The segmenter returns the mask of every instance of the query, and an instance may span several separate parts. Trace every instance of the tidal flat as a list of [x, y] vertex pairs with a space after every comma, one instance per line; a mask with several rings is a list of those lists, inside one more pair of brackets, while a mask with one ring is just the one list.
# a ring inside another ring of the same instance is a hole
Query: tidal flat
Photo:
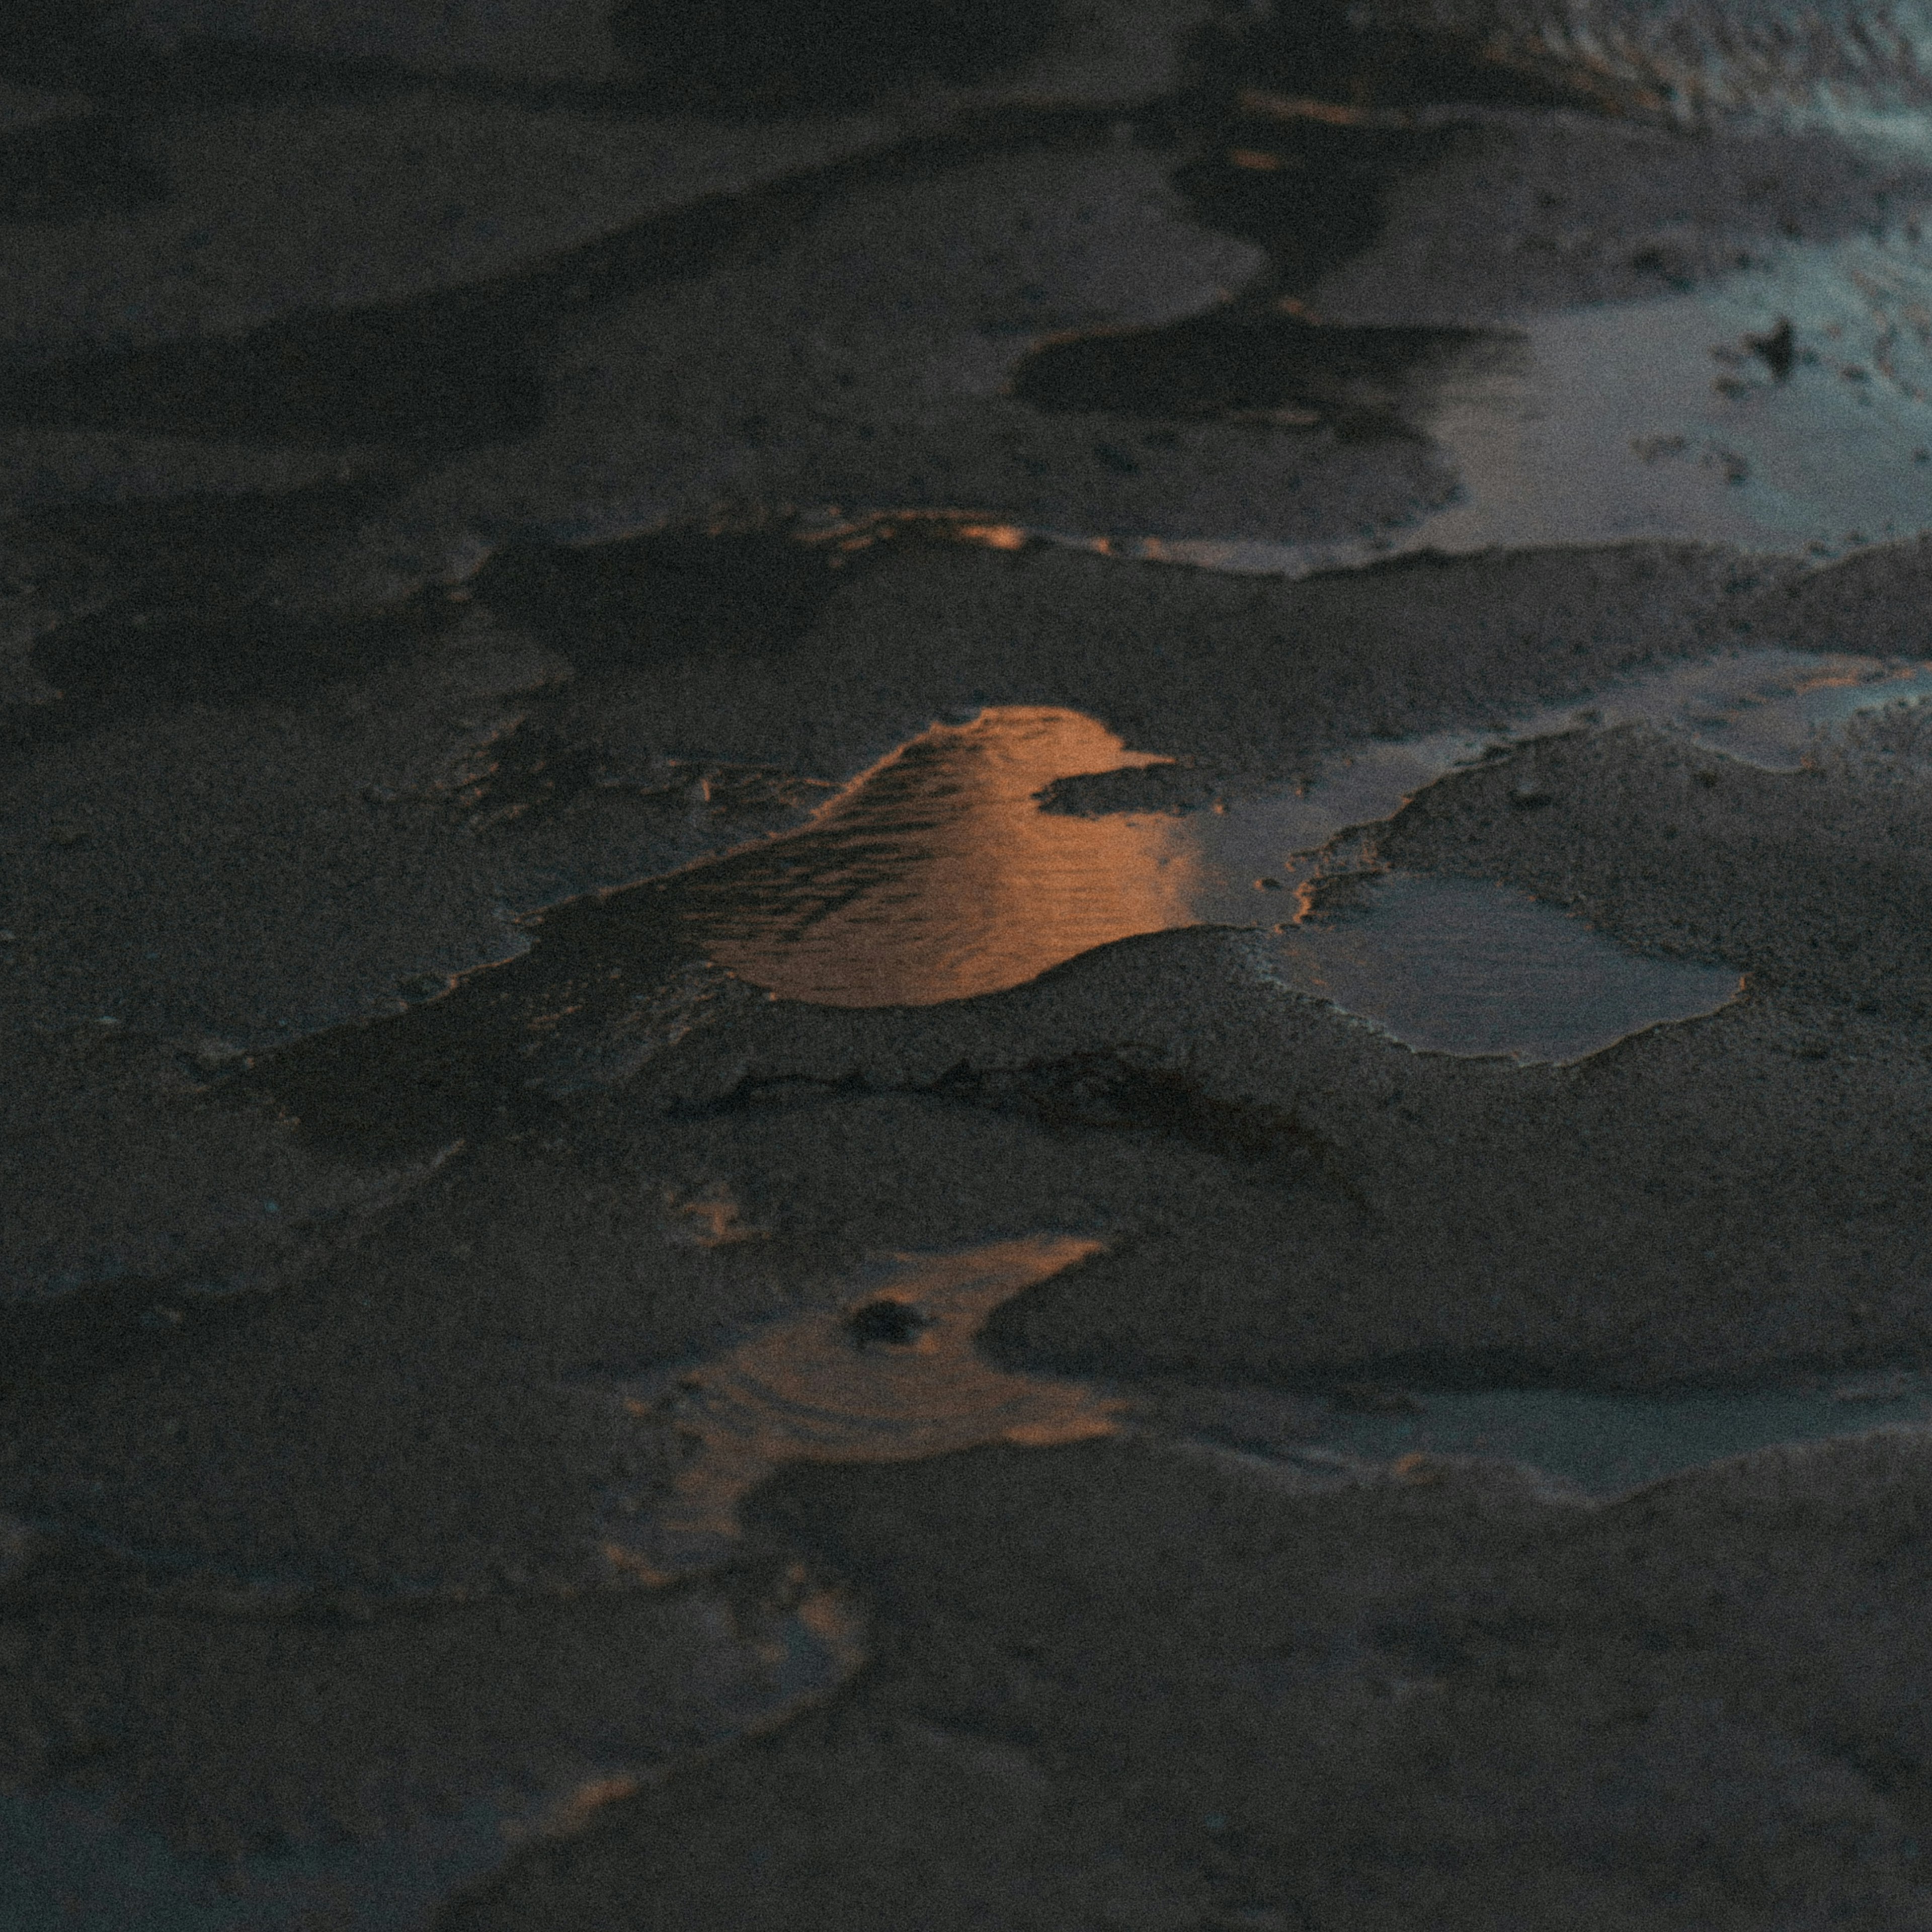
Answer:
[[982, 1], [140, 0], [67, 9], [0, 44], [0, 1924], [80, 1932], [1931, 1932], [1932, 1060], [1932, 20], [1902, 0], [1783, 10], [1768, 0]]

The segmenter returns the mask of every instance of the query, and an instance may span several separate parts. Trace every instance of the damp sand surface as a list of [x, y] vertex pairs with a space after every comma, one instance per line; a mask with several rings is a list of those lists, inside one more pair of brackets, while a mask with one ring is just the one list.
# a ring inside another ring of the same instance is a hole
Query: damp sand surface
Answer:
[[[1272, 971], [1281, 982], [1360, 1017], [1417, 1048], [1545, 1061], [1578, 1058], [1642, 1027], [1714, 1012], [1737, 994], [1738, 976], [1720, 966], [1642, 958], [1553, 908], [1510, 888], [1414, 874], [1370, 880], [1346, 908], [1288, 890], [1317, 876], [1320, 834], [1342, 829], [1333, 814], [1375, 798], [1366, 773], [1350, 771], [1334, 792], [1177, 816], [1124, 814], [1088, 818], [1040, 810], [1037, 794], [1053, 781], [1135, 761], [1112, 733], [1078, 713], [1015, 707], [990, 712], [969, 726], [935, 728], [879, 770], [809, 831], [689, 877], [679, 912], [714, 962], [781, 997], [840, 1006], [927, 1005], [1006, 990], [1099, 946], [1144, 934], [1204, 925], [1263, 926], [1279, 940]], [[1400, 752], [1379, 763], [1386, 810], [1400, 809], [1405, 760]]]
[[[1825, 560], [1924, 530], [1932, 433], [1932, 259], [1922, 236], [1932, 193], [1924, 128], [1913, 119], [1840, 146], [1820, 136], [1706, 136], [1706, 182], [1683, 142], [1573, 124], [1563, 138], [1463, 110], [1376, 117], [1308, 100], [1250, 97], [1276, 116], [1245, 122], [1230, 153], [1193, 171], [1204, 207], [1269, 242], [1289, 292], [1270, 308], [1256, 297], [1165, 328], [1048, 344], [1019, 370], [1017, 392], [1112, 435], [1124, 421], [1238, 420], [1286, 443], [1322, 425], [1346, 436], [1416, 440], [1454, 481], [1449, 493], [1354, 530], [1266, 530], [1256, 518], [1202, 533], [1174, 518], [1139, 521], [1126, 494], [1070, 520], [1014, 516], [1042, 534], [1124, 556], [1289, 576], [1413, 552], [1652, 538], [1722, 543], [1756, 553]], [[1845, 171], [1840, 206], [1780, 198], [1819, 166]], [[1630, 183], [1623, 202], [1604, 194], [1600, 176]], [[1314, 182], [1334, 184], [1336, 208], [1312, 200]]]
[[1932, 16], [1919, 0], [1825, 0], [1825, 4], [1792, 5], [1788, 0], [1376, 0], [1354, 14], [1355, 24], [1372, 29], [1432, 32], [1477, 48], [1495, 67], [1568, 88], [1622, 112], [1648, 112], [1690, 127], [1724, 118], [1852, 128], [1920, 110], [1932, 96]]
[[[1834, 809], [1859, 827], [1862, 857], [1828, 880], [1850, 924], [1902, 906], [1904, 837], [1791, 773], [1830, 757], [1849, 720], [1925, 695], [1916, 663], [1772, 652], [1610, 685], [1574, 668], [1529, 676], [1541, 695], [1596, 690], [1504, 728], [1474, 626], [1434, 682], [1336, 656], [1372, 694], [1335, 727], [1162, 796], [1168, 753], [1202, 750], [1160, 675], [1003, 684], [997, 704], [901, 621], [893, 661], [930, 688], [883, 727], [871, 666], [818, 694], [850, 754], [758, 754], [807, 775], [758, 815], [632, 834], [622, 862], [565, 867], [520, 958], [344, 969], [348, 992], [317, 1027], [393, 992], [409, 1011], [338, 1028], [356, 1109], [406, 1116], [421, 1094], [381, 1045], [439, 1037], [519, 1081], [617, 1012], [613, 1084], [665, 1041], [662, 1080], [506, 1111], [435, 1143], [448, 1159], [333, 1272], [216, 1315], [161, 1287], [111, 1365], [85, 1318], [50, 1344], [72, 1382], [32, 1390], [16, 1496], [88, 1532], [201, 1532], [211, 1568], [302, 1513], [307, 1579], [384, 1567], [356, 1601], [206, 1613], [168, 1577], [9, 1571], [0, 1538], [0, 1920], [218, 1931], [433, 1923], [607, 1929], [1110, 1921], [1142, 1932], [1482, 1924], [1757, 1931], [1927, 1923], [1922, 1687], [1927, 1501], [1917, 1386], [1646, 1399], [1450, 1384], [1788, 1375], [1792, 1362], [1912, 1357], [1922, 1056], [1906, 1024], [1877, 1012], [1870, 955], [1795, 889]], [[932, 272], [941, 294], [906, 332], [873, 326], [907, 291], [889, 272], [814, 371], [770, 351], [762, 318], [836, 308], [832, 284], [735, 260], [566, 351], [548, 406], [566, 432], [466, 472], [419, 512], [430, 526], [395, 581], [464, 574], [504, 532], [600, 531], [719, 503], [979, 503], [1132, 552], [1117, 530], [1192, 532], [1198, 560], [1246, 568], [1228, 532], [1282, 539], [1272, 565], [1654, 532], [1816, 556], [1916, 528], [1918, 380], [1903, 284], [1893, 338], [1768, 288], [1512, 317], [1519, 352], [1418, 386], [1379, 442], [1334, 435], [1333, 421], [1041, 423], [995, 393], [1043, 332], [1166, 325], [1256, 271], [1252, 251], [1196, 230], [1166, 191], [1166, 152], [985, 171], [952, 207], [922, 177], [872, 196], [848, 256], [897, 260], [893, 234], [1016, 232], [1002, 194], [1049, 224], [1096, 198], [1130, 287], [1064, 270], [1071, 214], [1042, 248]], [[1576, 851], [1630, 858], [1660, 783], [1744, 796], [1745, 867], [1836, 979], [1654, 1032], [1586, 1070], [1516, 1069], [1733, 1000], [1736, 928], [1568, 916]], [[1326, 1424], [1332, 1458], [1234, 1456], [1133, 1426], [1142, 1368], [1321, 1387], [1372, 1360], [1414, 1375], [1419, 1410], [1365, 1392]], [[1465, 793], [1543, 842], [1548, 870], [1458, 871], [1448, 840], [1376, 838], [1438, 779], [1446, 817]], [[440, 700], [478, 776], [499, 754], [532, 778], [558, 748], [517, 718]], [[318, 860], [312, 835], [259, 862], [289, 879], [341, 875], [351, 937], [414, 884]], [[1521, 649], [1621, 623], [1586, 572], [1574, 597], [1539, 609]], [[639, 704], [670, 710], [686, 639], [636, 652]], [[1597, 759], [1596, 818], [1568, 850], [1560, 765]], [[187, 848], [216, 843], [184, 788], [160, 788]], [[844, 1601], [815, 1576], [852, 1584], [875, 1615], [867, 1670]], [[263, 1219], [294, 1220], [292, 1183], [248, 1180]], [[1610, 646], [1622, 665], [1670, 645], [1648, 619]], [[449, 814], [467, 776], [384, 809]], [[1186, 632], [1190, 675], [1244, 688]]]
[[[1832, 158], [1855, 181], [1882, 178], [1865, 208], [1702, 207], [1689, 220], [1647, 178], [1630, 225], [1566, 164], [1543, 207], [1497, 208], [1478, 190], [1444, 122], [1405, 161], [1382, 153], [1388, 132], [1340, 126], [1334, 152], [1234, 148], [1252, 182], [1322, 178], [1379, 185], [1347, 218], [1306, 207], [1262, 218], [1202, 190], [1213, 219], [1268, 238], [1288, 293], [1272, 298], [1251, 274], [1175, 320], [1117, 321], [1008, 341], [1008, 328], [952, 354], [961, 370], [1011, 345], [1010, 395], [974, 406], [1015, 412], [1006, 439], [1042, 452], [1022, 464], [955, 464], [943, 480], [922, 464], [896, 488], [878, 465], [848, 478], [794, 457], [776, 500], [822, 526], [902, 512], [964, 514], [1120, 556], [1288, 577], [1418, 552], [1652, 539], [1726, 544], [1756, 554], [1825, 560], [1924, 530], [1932, 448], [1932, 254], [1922, 235], [1932, 196], [1927, 145], [1917, 122]], [[662, 525], [669, 461], [623, 486], [525, 484], [531, 534], [602, 541]], [[1730, 137], [1723, 160], [1741, 198], [1802, 169], [1805, 157], [1780, 147], [1753, 165], [1743, 137]], [[1684, 156], [1641, 148], [1598, 154], [1597, 167], [1670, 180], [1685, 170]], [[1557, 164], [1512, 126], [1481, 172], [1520, 176]], [[1350, 235], [1298, 278], [1296, 234], [1328, 222]], [[1469, 281], [1444, 238], [1466, 227], [1465, 255], [1502, 260], [1490, 284]], [[1220, 487], [1251, 476], [1244, 500], [1220, 500]], [[584, 434], [607, 437], [615, 400]], [[617, 476], [626, 458], [613, 449], [596, 472]], [[1342, 479], [1358, 460], [1375, 488]], [[1688, 207], [1710, 194], [1684, 181]]]
[[[524, 1602], [401, 1622], [130, 1616], [110, 1604], [14, 1623], [0, 1721], [11, 1760], [51, 1757], [54, 1774], [0, 1792], [0, 1919], [14, 1932], [72, 1927], [98, 1932], [419, 1932], [452, 1893], [491, 1875], [531, 1845], [575, 1832], [693, 1755], [776, 1725], [834, 1690], [860, 1660], [860, 1631], [850, 1606], [831, 1592], [791, 1588], [792, 1604], [752, 1609], [712, 1592], [592, 1603]], [[66, 1767], [43, 1727], [72, 1726], [84, 1712], [101, 1735], [90, 1766]]]

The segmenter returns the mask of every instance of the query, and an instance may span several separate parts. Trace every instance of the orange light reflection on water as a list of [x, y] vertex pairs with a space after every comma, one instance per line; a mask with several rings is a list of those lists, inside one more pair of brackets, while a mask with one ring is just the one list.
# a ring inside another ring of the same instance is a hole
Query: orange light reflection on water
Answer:
[[[994, 1310], [1023, 1291], [1102, 1252], [1103, 1243], [1087, 1236], [1038, 1233], [951, 1252], [898, 1255], [872, 1290], [843, 1309], [813, 1311], [766, 1324], [716, 1358], [679, 1374], [672, 1388], [622, 1394], [625, 1411], [639, 1420], [670, 1424], [694, 1446], [666, 1494], [628, 1522], [612, 1520], [604, 1553], [616, 1569], [660, 1583], [716, 1563], [738, 1534], [737, 1507], [748, 1493], [787, 1462], [878, 1463], [915, 1460], [994, 1443], [1051, 1448], [1114, 1434], [1121, 1403], [1077, 1380], [1003, 1370], [980, 1354], [976, 1339]], [[902, 1340], [868, 1343], [853, 1322], [866, 1306], [902, 1308], [914, 1318]]]
[[953, 533], [958, 539], [997, 550], [1012, 552], [1024, 549], [1030, 539], [1026, 530], [1010, 524], [964, 523], [957, 526]]
[[1202, 847], [1184, 820], [1152, 814], [1084, 817], [1042, 810], [1037, 794], [1057, 779], [1166, 763], [1156, 754], [1133, 752], [1107, 726], [1076, 712], [1052, 707], [1002, 706], [963, 725], [936, 725], [874, 768], [799, 832], [684, 876], [678, 910], [718, 965], [784, 997], [838, 1006], [935, 1004], [1012, 988], [1094, 947], [1198, 922], [1211, 886]]

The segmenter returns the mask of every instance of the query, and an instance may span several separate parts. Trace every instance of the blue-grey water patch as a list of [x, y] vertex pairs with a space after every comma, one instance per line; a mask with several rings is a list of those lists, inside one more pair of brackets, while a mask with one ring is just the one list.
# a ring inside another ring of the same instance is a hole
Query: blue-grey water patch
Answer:
[[1488, 549], [1659, 539], [1725, 544], [1749, 553], [1832, 560], [1864, 547], [1918, 533], [1932, 523], [1932, 250], [1913, 212], [1888, 231], [1822, 244], [1778, 242], [1748, 270], [1707, 286], [1664, 296], [1524, 313], [1510, 319], [1519, 352], [1476, 358], [1445, 374], [1418, 422], [1460, 479], [1454, 500], [1406, 526], [1310, 543], [1054, 532], [1058, 540], [1128, 558], [1288, 577], [1425, 550], [1466, 554]]
[[1740, 975], [1729, 968], [1638, 955], [1555, 908], [1506, 885], [1469, 879], [1393, 872], [1364, 879], [1346, 900], [1305, 915], [1280, 934], [1265, 970], [1286, 987], [1330, 1003], [1412, 1048], [1469, 1055], [1507, 1056], [1522, 1064], [1574, 1062], [1646, 1028], [1713, 1014], [1738, 997]]
[[1594, 1495], [1618, 1494], [1679, 1472], [1774, 1445], [1858, 1434], [1876, 1426], [1898, 1424], [1932, 1426], [1932, 1393], [1922, 1378], [1902, 1373], [1850, 1377], [1820, 1388], [1640, 1396], [1544, 1389], [1417, 1391], [1411, 1408], [1391, 1400], [1388, 1413], [1338, 1412], [1323, 1431], [1330, 1445], [1362, 1458], [1383, 1462], [1406, 1456], [1476, 1455], [1529, 1464]]
[[1828, 556], [1922, 530], [1932, 510], [1932, 254], [1910, 217], [1891, 231], [1821, 245], [1780, 244], [1754, 268], [1708, 287], [1654, 298], [1596, 304], [1520, 318], [1523, 355], [1444, 388], [1424, 426], [1455, 463], [1464, 485], [1460, 500], [1420, 526], [1415, 543], [1450, 550], [1665, 536], [1730, 544], [1748, 550]]

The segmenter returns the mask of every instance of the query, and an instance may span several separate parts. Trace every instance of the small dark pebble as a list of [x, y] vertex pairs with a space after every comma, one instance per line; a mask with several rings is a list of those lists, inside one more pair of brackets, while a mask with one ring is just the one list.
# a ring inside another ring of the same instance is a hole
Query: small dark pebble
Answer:
[[1747, 347], [1764, 362], [1777, 382], [1788, 380], [1795, 362], [1795, 332], [1790, 319], [1780, 316], [1772, 331], [1764, 336], [1746, 338]]
[[875, 1345], [906, 1346], [928, 1324], [928, 1318], [913, 1304], [885, 1298], [863, 1306], [848, 1315], [845, 1325], [856, 1345], [862, 1348]]

